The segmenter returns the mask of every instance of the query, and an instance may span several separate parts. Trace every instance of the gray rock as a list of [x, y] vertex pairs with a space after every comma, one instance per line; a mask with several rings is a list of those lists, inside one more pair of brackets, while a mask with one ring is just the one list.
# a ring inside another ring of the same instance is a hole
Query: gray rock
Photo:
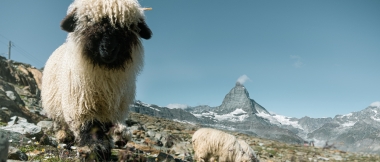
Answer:
[[156, 133], [154, 137], [155, 139], [160, 140], [161, 140], [162, 136], [162, 134], [160, 133]]
[[6, 91], [6, 95], [12, 100], [16, 100], [16, 97], [13, 91]]
[[41, 127], [43, 129], [49, 130], [53, 129], [53, 121], [41, 121], [37, 123], [37, 126]]
[[164, 147], [171, 148], [174, 144], [174, 138], [173, 140], [172, 136], [168, 135], [164, 137], [161, 139], [161, 141]]
[[7, 134], [4, 132], [0, 132], [0, 162], [6, 161], [8, 156], [9, 142], [8, 137], [7, 139]]
[[28, 156], [24, 153], [22, 152], [18, 149], [14, 147], [10, 146], [9, 148], [9, 152], [8, 159], [13, 160], [19, 160], [26, 161], [28, 160]]
[[25, 118], [15, 116], [11, 118], [11, 120], [6, 127], [2, 127], [1, 129], [6, 130], [12, 132], [16, 132], [26, 136], [26, 137], [30, 138], [35, 137], [39, 140], [39, 139], [43, 134], [41, 127], [35, 125], [35, 124], [30, 123], [29, 124]]
[[160, 152], [158, 156], [157, 157], [157, 161], [160, 162], [175, 162], [175, 159], [171, 155]]
[[156, 134], [154, 131], [150, 130], [148, 130], [146, 134], [147, 137], [155, 137], [155, 133]]
[[130, 107], [130, 111], [139, 113], [156, 117], [170, 119], [172, 120], [175, 119], [182, 121], [197, 122], [199, 122], [199, 119], [193, 115], [191, 113], [179, 108], [171, 109], [164, 107], [160, 107], [156, 105], [151, 104], [153, 105], [142, 103], [141, 101], [137, 101]]
[[11, 132], [6, 130], [0, 129], [0, 133], [6, 134], [8, 138], [8, 141], [11, 143], [16, 143], [17, 145], [21, 145], [26, 143], [32, 139], [30, 139], [21, 134], [17, 132]]

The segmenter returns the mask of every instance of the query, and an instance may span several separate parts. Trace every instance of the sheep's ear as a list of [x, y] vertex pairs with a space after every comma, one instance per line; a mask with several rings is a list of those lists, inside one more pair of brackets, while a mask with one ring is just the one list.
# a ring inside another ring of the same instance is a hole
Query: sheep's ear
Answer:
[[142, 20], [138, 23], [138, 28], [140, 29], [139, 34], [140, 37], [144, 39], [150, 39], [152, 35], [152, 32], [145, 22], [146, 21]]
[[60, 25], [62, 30], [69, 32], [73, 32], [75, 28], [76, 24], [76, 20], [77, 20], [75, 17], [75, 10], [77, 9], [75, 9], [62, 20]]

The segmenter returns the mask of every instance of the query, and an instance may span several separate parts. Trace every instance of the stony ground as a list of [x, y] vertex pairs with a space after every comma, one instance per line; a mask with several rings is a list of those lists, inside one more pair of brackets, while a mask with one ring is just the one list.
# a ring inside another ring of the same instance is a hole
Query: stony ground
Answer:
[[[131, 117], [128, 123], [131, 129], [133, 136], [132, 140], [125, 147], [113, 149], [113, 161], [192, 161], [193, 150], [190, 142], [192, 135], [201, 126], [185, 123], [176, 122], [165, 119], [161, 119], [135, 113], [131, 113]], [[291, 162], [314, 161], [355, 161], [359, 162], [368, 161], [380, 161], [380, 156], [371, 154], [350, 153], [332, 149], [326, 149], [315, 147], [304, 146], [288, 144], [259, 138], [244, 134], [233, 132], [229, 132], [237, 137], [245, 140], [256, 152], [262, 162], [283, 162], [287, 161]], [[15, 159], [29, 161], [83, 161], [84, 157], [76, 147], [72, 146], [70, 150], [64, 148], [64, 144], [57, 144], [52, 141], [44, 143], [42, 138], [39, 141], [32, 138], [26, 142], [21, 142], [14, 141], [11, 143], [12, 149], [19, 150], [11, 156], [19, 156], [23, 153], [24, 159], [10, 157], [10, 159]]]

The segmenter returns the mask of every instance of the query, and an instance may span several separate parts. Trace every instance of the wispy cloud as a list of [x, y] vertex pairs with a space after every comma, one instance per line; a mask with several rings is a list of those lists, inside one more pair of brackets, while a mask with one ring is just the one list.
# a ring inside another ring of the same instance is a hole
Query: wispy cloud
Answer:
[[172, 109], [177, 108], [184, 109], [188, 107], [189, 106], [184, 104], [172, 103], [174, 104], [169, 104], [165, 107]]
[[246, 75], [245, 74], [241, 76], [237, 79], [238, 80], [236, 81], [242, 85], [247, 81], [251, 79]]
[[303, 62], [301, 61], [301, 57], [297, 55], [290, 55], [290, 57], [292, 60], [296, 60], [295, 61], [293, 64], [294, 67], [299, 68], [303, 66]]
[[369, 106], [374, 107], [379, 107], [380, 109], [380, 101], [378, 101], [371, 103], [371, 105]]

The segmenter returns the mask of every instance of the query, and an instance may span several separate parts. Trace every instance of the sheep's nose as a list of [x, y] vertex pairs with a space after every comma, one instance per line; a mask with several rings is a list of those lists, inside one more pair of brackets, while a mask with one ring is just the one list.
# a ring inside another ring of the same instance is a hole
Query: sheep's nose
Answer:
[[107, 63], [111, 63], [115, 61], [117, 57], [117, 55], [119, 51], [119, 47], [118, 43], [116, 39], [111, 37], [107, 35], [105, 35], [101, 40], [99, 45], [99, 49], [100, 57], [101, 58], [103, 62]]

